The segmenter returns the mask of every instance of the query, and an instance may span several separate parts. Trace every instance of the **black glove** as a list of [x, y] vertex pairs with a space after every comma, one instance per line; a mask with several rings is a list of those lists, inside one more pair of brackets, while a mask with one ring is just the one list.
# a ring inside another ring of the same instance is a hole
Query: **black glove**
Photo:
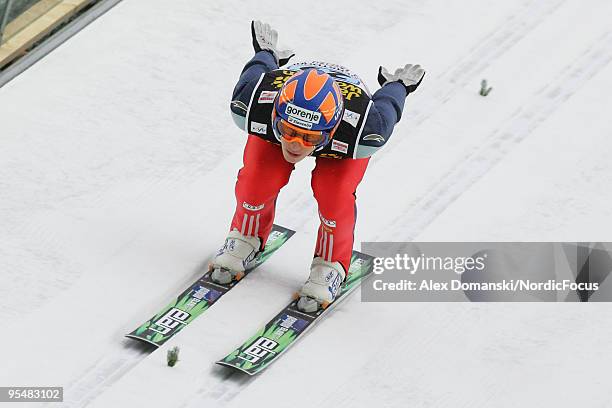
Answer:
[[396, 81], [402, 83], [406, 89], [407, 94], [409, 94], [417, 89], [421, 82], [426, 72], [418, 65], [407, 64], [402, 68], [397, 68], [394, 74], [390, 74], [387, 69], [381, 66], [379, 68], [378, 77], [378, 81], [381, 86], [383, 86], [387, 83]]
[[257, 52], [264, 50], [268, 51], [273, 54], [279, 66], [279, 67], [287, 64], [291, 57], [295, 55], [291, 49], [283, 50], [279, 50], [277, 47], [278, 37], [278, 33], [276, 30], [272, 29], [270, 25], [259, 21], [252, 21], [251, 26], [251, 30], [254, 50]]

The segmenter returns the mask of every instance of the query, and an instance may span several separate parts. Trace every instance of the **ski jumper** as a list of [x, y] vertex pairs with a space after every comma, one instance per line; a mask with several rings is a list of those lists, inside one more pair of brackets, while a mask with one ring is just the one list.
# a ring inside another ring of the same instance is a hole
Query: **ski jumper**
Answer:
[[387, 84], [372, 95], [360, 78], [344, 67], [320, 62], [298, 63], [279, 70], [273, 55], [266, 51], [260, 51], [247, 63], [234, 90], [231, 106], [232, 115], [236, 124], [249, 134], [244, 151], [243, 166], [239, 172], [235, 189], [237, 203], [230, 230], [236, 229], [246, 236], [257, 236], [264, 245], [273, 225], [276, 200], [281, 188], [287, 184], [294, 165], [284, 159], [279, 141], [272, 130], [271, 116], [274, 98], [285, 81], [301, 68], [312, 67], [322, 70], [334, 78], [342, 91], [345, 108], [343, 118], [331, 142], [325, 146], [314, 151], [311, 155], [316, 157], [316, 164], [312, 174], [311, 185], [318, 207], [320, 222], [314, 255], [331, 262], [339, 261], [348, 273], [353, 246], [356, 217], [356, 189], [363, 177], [371, 155], [385, 144], [392, 132], [394, 125], [400, 120], [406, 94], [404, 86], [400, 83], [394, 82]]

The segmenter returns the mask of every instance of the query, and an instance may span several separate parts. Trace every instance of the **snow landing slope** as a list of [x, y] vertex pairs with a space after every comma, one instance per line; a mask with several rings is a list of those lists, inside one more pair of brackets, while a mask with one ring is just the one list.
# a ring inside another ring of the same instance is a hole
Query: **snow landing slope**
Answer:
[[[588, 395], [590, 406], [607, 406], [612, 396], [603, 379], [612, 359], [610, 309], [603, 304], [364, 304], [356, 294], [259, 378], [248, 379], [212, 365], [282, 307], [307, 275], [317, 225], [316, 208], [308, 182], [312, 161], [301, 163], [279, 198], [276, 222], [298, 231], [282, 250], [218, 304], [155, 353], [121, 337], [194, 278], [223, 239], [233, 210], [233, 187], [246, 137], [233, 125], [228, 112], [229, 96], [242, 67], [251, 55], [249, 21], [254, 18], [266, 20], [279, 30], [281, 42], [295, 48], [298, 60], [321, 59], [350, 66], [374, 88], [379, 63], [391, 69], [409, 62], [420, 63], [429, 71], [420, 89], [407, 99], [405, 113], [387, 147], [374, 157], [358, 193], [359, 213], [355, 240], [501, 240], [610, 241], [612, 173], [609, 108], [611, 104], [612, 68], [611, 3], [594, 0], [587, 6], [576, 0], [512, 0], [503, 2], [422, 0], [370, 2], [346, 0], [308, 8], [309, 19], [300, 19], [303, 3], [241, 2], [147, 1], [125, 1], [0, 90], [0, 181], [0, 318], [3, 322], [0, 349], [11, 351], [2, 361], [0, 385], [64, 385], [67, 407], [197, 407], [211, 401], [216, 406], [241, 407], [254, 401], [291, 400], [295, 406], [456, 406], [574, 406]], [[167, 347], [181, 346], [181, 361], [172, 370], [164, 364]], [[495, 88], [486, 99], [477, 94], [483, 77]], [[302, 394], [296, 384], [318, 384]]]

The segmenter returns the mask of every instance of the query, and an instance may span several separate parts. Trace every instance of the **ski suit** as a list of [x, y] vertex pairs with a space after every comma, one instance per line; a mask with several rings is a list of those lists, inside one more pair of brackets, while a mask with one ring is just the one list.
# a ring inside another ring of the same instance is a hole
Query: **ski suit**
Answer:
[[345, 108], [342, 121], [331, 142], [323, 148], [315, 151], [310, 155], [316, 157], [316, 165], [312, 172], [311, 185], [317, 203], [320, 221], [314, 255], [331, 262], [339, 261], [347, 273], [352, 253], [356, 215], [356, 189], [363, 177], [370, 157], [389, 140], [395, 124], [400, 120], [407, 92], [404, 86], [398, 82], [387, 83], [372, 95], [361, 79], [345, 67], [316, 61], [295, 64], [279, 69], [274, 57], [269, 51], [259, 51], [245, 66], [234, 90], [230, 108], [235, 123], [248, 134], [243, 157], [243, 165], [238, 174], [235, 192], [237, 203], [230, 230], [236, 229], [246, 236], [258, 236], [263, 246], [271, 230], [274, 218], [276, 200], [282, 187], [287, 184], [294, 165], [284, 159], [279, 141], [272, 132], [271, 115], [274, 97], [285, 81], [298, 70], [307, 67], [314, 67], [330, 74], [339, 85], [343, 95]]

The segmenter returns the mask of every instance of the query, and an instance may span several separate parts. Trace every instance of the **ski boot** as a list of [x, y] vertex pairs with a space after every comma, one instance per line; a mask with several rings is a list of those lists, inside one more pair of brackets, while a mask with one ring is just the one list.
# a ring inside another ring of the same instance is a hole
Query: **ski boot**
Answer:
[[260, 248], [260, 241], [258, 237], [248, 236], [243, 236], [238, 230], [232, 230], [228, 235], [223, 246], [218, 252], [211, 264], [209, 266], [209, 270], [212, 271], [211, 278], [214, 282], [221, 284], [228, 284], [235, 280], [240, 280], [244, 275], [249, 263], [255, 259], [259, 252]]
[[297, 295], [299, 298], [297, 305], [298, 309], [304, 312], [309, 313], [315, 312], [320, 308], [325, 309], [337, 296], [340, 292], [341, 285], [345, 278], [346, 274], [342, 265], [338, 262], [328, 262], [319, 257], [315, 257], [312, 262], [310, 276]]

